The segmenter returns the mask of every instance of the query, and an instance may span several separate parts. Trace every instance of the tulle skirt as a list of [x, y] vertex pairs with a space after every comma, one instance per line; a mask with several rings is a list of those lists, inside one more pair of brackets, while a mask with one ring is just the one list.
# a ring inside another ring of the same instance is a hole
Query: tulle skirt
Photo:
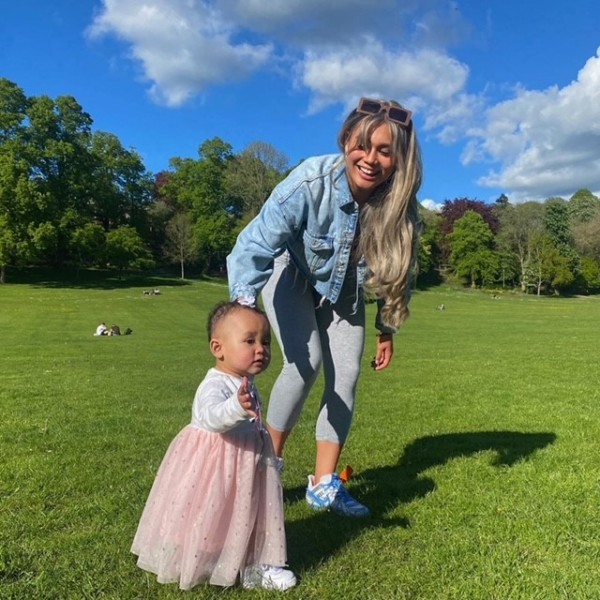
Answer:
[[265, 431], [248, 430], [216, 434], [189, 425], [182, 430], [169, 447], [159, 469], [143, 512], [131, 550], [138, 558], [138, 566], [155, 574], [160, 583], [178, 582], [181, 589], [189, 589], [201, 582], [222, 586], [234, 586], [241, 570], [246, 566], [256, 564], [283, 566], [287, 560], [281, 483], [274, 461], [274, 454], [270, 438]]

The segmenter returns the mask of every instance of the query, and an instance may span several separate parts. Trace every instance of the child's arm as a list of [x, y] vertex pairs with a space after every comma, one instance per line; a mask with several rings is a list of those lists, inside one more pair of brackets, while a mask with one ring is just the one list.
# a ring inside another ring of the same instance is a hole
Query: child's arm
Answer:
[[254, 407], [251, 390], [251, 386], [245, 377], [238, 388], [234, 387], [234, 381], [225, 388], [222, 382], [214, 381], [205, 381], [198, 390], [194, 401], [192, 421], [195, 425], [212, 432], [221, 433], [225, 432], [252, 418], [256, 418], [256, 412], [251, 408]]

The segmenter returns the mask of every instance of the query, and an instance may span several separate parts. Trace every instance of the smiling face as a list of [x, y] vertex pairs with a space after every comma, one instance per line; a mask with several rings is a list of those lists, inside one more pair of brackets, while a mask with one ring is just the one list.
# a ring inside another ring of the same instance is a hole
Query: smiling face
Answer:
[[396, 166], [393, 151], [393, 140], [389, 125], [384, 122], [372, 132], [369, 145], [361, 142], [360, 127], [355, 128], [349, 137], [344, 147], [347, 175], [350, 189], [355, 200], [360, 205], [366, 203], [376, 189], [393, 175]]
[[217, 324], [212, 338], [210, 342], [210, 348], [217, 361], [216, 368], [226, 373], [240, 377], [256, 375], [265, 370], [270, 363], [271, 353], [271, 337], [269, 324], [265, 316], [254, 311], [242, 307], [230, 313]]

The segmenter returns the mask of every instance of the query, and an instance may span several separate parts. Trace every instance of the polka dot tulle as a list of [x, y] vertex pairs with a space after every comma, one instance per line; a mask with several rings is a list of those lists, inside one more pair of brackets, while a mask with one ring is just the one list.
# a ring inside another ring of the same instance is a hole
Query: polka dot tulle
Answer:
[[138, 556], [138, 566], [155, 574], [160, 583], [178, 583], [182, 589], [189, 589], [202, 582], [223, 586], [233, 586], [244, 566], [259, 564], [282, 565], [287, 563], [281, 487], [270, 440], [264, 431], [250, 430], [221, 434], [209, 432], [190, 425], [182, 430], [170, 445], [162, 462], [151, 490], [132, 545], [132, 552]]

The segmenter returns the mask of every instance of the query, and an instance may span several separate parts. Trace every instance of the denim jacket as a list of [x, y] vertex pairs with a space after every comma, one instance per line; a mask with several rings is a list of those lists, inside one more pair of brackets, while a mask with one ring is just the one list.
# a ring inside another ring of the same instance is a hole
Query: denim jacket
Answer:
[[[287, 250], [296, 267], [320, 296], [334, 304], [337, 300], [349, 265], [358, 219], [358, 206], [350, 193], [343, 156], [337, 154], [314, 157], [305, 160], [277, 185], [259, 213], [241, 232], [231, 253], [227, 258], [228, 275], [231, 299], [240, 299], [253, 302], [272, 274], [274, 258]], [[370, 273], [362, 256], [356, 264], [357, 293]], [[376, 328], [383, 332], [394, 332], [381, 322], [379, 314], [384, 301], [378, 301]]]

